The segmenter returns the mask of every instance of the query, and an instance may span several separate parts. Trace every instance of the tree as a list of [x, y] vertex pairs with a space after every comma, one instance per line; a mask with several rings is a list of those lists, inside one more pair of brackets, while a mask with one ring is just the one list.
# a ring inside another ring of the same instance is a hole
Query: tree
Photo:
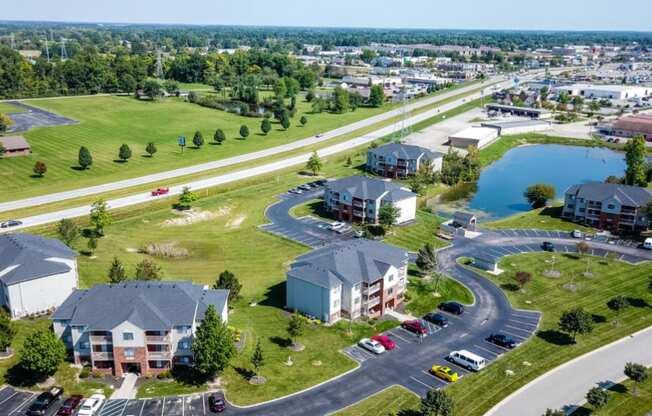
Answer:
[[194, 145], [198, 150], [204, 144], [204, 140], [203, 135], [200, 131], [197, 131], [194, 133], [193, 140], [192, 140]]
[[143, 85], [143, 90], [144, 94], [150, 98], [150, 99], [155, 100], [162, 95], [162, 90], [161, 86], [159, 82], [155, 80], [146, 80]]
[[221, 272], [217, 280], [213, 286], [213, 289], [224, 289], [229, 290], [228, 298], [229, 302], [231, 302], [237, 299], [242, 288], [242, 285], [237, 278], [232, 272], [226, 270]]
[[226, 139], [226, 137], [224, 133], [221, 129], [216, 129], [215, 133], [213, 138], [215, 143], [220, 144], [222, 144]]
[[529, 272], [523, 271], [520, 271], [516, 272], [513, 278], [517, 282], [521, 289], [523, 289], [526, 284], [531, 281], [532, 277], [532, 276]]
[[11, 318], [8, 313], [4, 310], [0, 310], [0, 352], [5, 352], [10, 347], [16, 333], [11, 321]]
[[10, 126], [14, 123], [12, 119], [4, 113], [0, 113], [0, 134], [2, 134], [6, 132], [9, 126]]
[[78, 159], [78, 163], [80, 167], [84, 170], [91, 166], [93, 161], [92, 156], [89, 150], [84, 146], [83, 146], [79, 148]]
[[191, 347], [194, 357], [194, 361], [195, 369], [205, 377], [212, 378], [226, 368], [235, 352], [235, 348], [232, 337], [223, 321], [218, 315], [214, 307], [211, 303], [205, 311], [203, 319], [198, 327]]
[[597, 387], [593, 387], [587, 392], [586, 397], [587, 402], [595, 409], [599, 409], [605, 406], [609, 400], [609, 396], [607, 392], [603, 388]]
[[97, 237], [93, 235], [88, 238], [87, 245], [88, 251], [92, 256], [98, 247], [99, 241]]
[[587, 259], [587, 265], [586, 272], [588, 275], [590, 268], [590, 256], [586, 256], [589, 252], [591, 249], [588, 243], [581, 241], [576, 244], [576, 249], [579, 255], [581, 256], [585, 256]]
[[284, 112], [282, 116], [281, 115], [280, 123], [284, 130], [288, 130], [291, 124], [289, 113], [287, 114]]
[[61, 219], [57, 225], [57, 233], [61, 241], [63, 241], [67, 246], [72, 247], [73, 242], [79, 237], [79, 228], [73, 220], [64, 218], [65, 219]]
[[389, 229], [395, 225], [396, 225], [397, 221], [400, 216], [400, 208], [395, 206], [390, 203], [388, 203], [381, 206], [379, 210], [378, 216], [378, 220], [381, 225], [386, 228]]
[[380, 85], [375, 85], [371, 87], [370, 92], [369, 101], [369, 105], [373, 107], [380, 107], [383, 105], [385, 98], [383, 87]]
[[171, 80], [167, 80], [163, 82], [163, 88], [168, 94], [173, 95], [178, 95], [179, 91], [179, 84], [177, 81]]
[[308, 122], [308, 120], [306, 116], [304, 114], [302, 117], [301, 115], [300, 121], [299, 119], [301, 126], [305, 126]]
[[647, 380], [648, 376], [647, 368], [643, 365], [637, 363], [627, 362], [624, 369], [624, 374], [631, 380], [635, 383], [634, 390], [634, 394], [637, 395], [637, 385]]
[[240, 128], [239, 132], [241, 137], [244, 139], [246, 139], [249, 135], [250, 134], [249, 129], [246, 125], [242, 125]]
[[108, 276], [109, 282], [113, 284], [117, 284], [127, 280], [126, 271], [122, 262], [116, 257], [114, 257], [109, 270]]
[[556, 193], [554, 186], [548, 184], [540, 183], [533, 185], [529, 186], [524, 193], [524, 196], [528, 201], [533, 208], [540, 208], [545, 206], [548, 201], [554, 199]]
[[157, 152], [157, 148], [154, 142], [149, 142], [146, 147], [145, 151], [149, 154], [150, 158]]
[[291, 317], [287, 327], [287, 332], [293, 345], [298, 345], [296, 341], [299, 336], [303, 335], [305, 327], [305, 322], [299, 313], [295, 310]]
[[607, 306], [612, 310], [618, 315], [625, 309], [630, 305], [628, 300], [625, 296], [621, 295], [619, 295], [612, 298], [607, 302]]
[[416, 265], [420, 270], [423, 274], [430, 275], [437, 270], [438, 266], [437, 257], [436, 252], [434, 248], [431, 243], [426, 243], [424, 247], [418, 250], [416, 261]]
[[250, 359], [251, 364], [254, 368], [254, 372], [256, 376], [258, 376], [261, 368], [264, 366], [265, 361], [260, 340], [258, 340], [254, 351]]
[[120, 146], [119, 153], [119, 159], [123, 162], [125, 162], [132, 157], [132, 152], [130, 148], [127, 144], [123, 144]]
[[558, 323], [560, 330], [567, 333], [571, 336], [574, 343], [576, 342], [576, 334], [587, 334], [592, 332], [593, 328], [593, 320], [592, 315], [580, 308], [573, 309], [563, 312]]
[[1, 142], [0, 145], [0, 157], [2, 157], [7, 151], [7, 150], [2, 144]]
[[312, 172], [313, 176], [315, 176], [319, 173], [323, 166], [321, 161], [316, 151], [315, 150], [307, 162], [306, 165], [306, 169], [307, 169]]
[[645, 145], [645, 141], [642, 136], [638, 136], [629, 140], [625, 146], [625, 155], [626, 167], [624, 181], [625, 185], [630, 185], [646, 187], [647, 183], [645, 172], [646, 150]]
[[44, 162], [40, 161], [36, 161], [34, 166], [33, 169], [34, 174], [35, 174], [40, 177], [43, 177], [47, 171], [47, 166]]
[[266, 135], [271, 131], [272, 127], [271, 121], [268, 118], [264, 118], [261, 123], [261, 131]]
[[350, 99], [348, 91], [341, 87], [342, 86], [337, 86], [334, 90], [332, 94], [331, 101], [332, 111], [336, 113], [344, 113], [350, 109]]
[[186, 186], [182, 189], [182, 193], [180, 195], [177, 204], [177, 209], [190, 209], [192, 205], [198, 198], [196, 194], [189, 189], [191, 188]]
[[542, 416], [565, 416], [566, 414], [564, 411], [560, 410], [555, 410], [548, 408]]
[[452, 399], [444, 390], [436, 389], [432, 389], [427, 392], [426, 397], [421, 399], [421, 416], [453, 416], [455, 411], [454, 408], [454, 403]]
[[33, 333], [25, 339], [20, 355], [20, 364], [23, 369], [35, 376], [40, 378], [54, 374], [59, 366], [65, 358], [66, 354], [66, 349], [64, 344], [54, 333], [50, 328], [44, 328]]
[[152, 261], [148, 259], [144, 259], [136, 265], [136, 271], [135, 276], [136, 280], [161, 280], [163, 275], [161, 268]]
[[99, 199], [92, 204], [90, 214], [90, 223], [95, 229], [95, 233], [100, 236], [102, 236], [106, 227], [111, 224], [112, 221], [111, 216], [108, 210], [108, 205], [103, 199]]

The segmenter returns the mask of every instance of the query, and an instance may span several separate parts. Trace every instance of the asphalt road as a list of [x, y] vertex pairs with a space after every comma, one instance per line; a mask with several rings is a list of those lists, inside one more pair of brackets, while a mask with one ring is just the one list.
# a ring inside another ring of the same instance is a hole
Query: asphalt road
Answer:
[[[294, 166], [305, 164], [311, 156], [312, 152], [307, 153], [273, 162], [171, 187], [169, 194], [163, 197], [152, 197], [149, 192], [136, 194], [107, 201], [110, 209], [121, 208], [148, 202], [156, 198], [168, 198], [181, 193], [184, 187], [188, 187], [195, 191], [225, 184], [269, 173]], [[321, 158], [349, 150], [402, 130], [407, 125], [413, 125], [445, 112], [456, 108], [467, 102], [481, 97], [478, 92], [419, 114], [404, 121], [397, 122], [368, 134], [340, 143], [323, 148], [317, 152]], [[195, 166], [169, 172], [73, 191], [0, 204], [0, 211], [23, 208], [70, 198], [89, 195], [99, 192], [100, 188], [117, 186], [117, 189], [138, 185], [142, 181], [149, 182], [148, 178], [153, 176], [170, 174], [170, 177], [181, 176], [192, 173], [199, 166]], [[91, 208], [90, 204], [79, 207], [71, 208], [25, 218], [16, 218], [24, 224], [8, 229], [1, 229], [0, 233], [40, 225], [56, 222], [64, 218], [73, 218], [88, 215]], [[225, 160], [213, 162], [217, 164], [236, 159], [248, 160], [255, 155], [270, 152], [274, 155], [274, 150], [287, 146], [306, 146], [305, 141], [322, 140], [324, 137], [309, 139]], [[440, 95], [432, 98], [442, 99]]]
[[574, 410], [579, 404], [583, 403], [587, 391], [594, 386], [601, 386], [606, 388], [622, 380], [624, 376], [623, 371], [626, 362], [634, 362], [641, 363], [647, 366], [652, 366], [652, 326], [632, 336], [624, 338], [598, 350], [593, 351], [548, 372], [522, 388], [490, 410], [486, 416], [498, 415], [503, 416], [539, 416], [547, 409], [561, 409], [567, 412]]
[[[400, 115], [404, 112], [404, 108], [398, 108], [324, 133], [319, 136], [312, 136], [304, 139], [254, 152], [206, 163], [144, 176], [94, 186], [7, 202], [0, 203], [0, 212], [18, 209], [92, 195], [99, 194], [145, 184], [159, 182], [179, 177], [230, 166], [249, 161], [255, 160], [298, 149], [334, 138]], [[439, 95], [424, 99], [407, 105], [407, 110], [410, 111], [442, 101], [454, 96], [478, 89], [482, 85], [474, 84]], [[364, 143], [400, 130], [404, 127], [398, 122], [389, 129], [380, 129], [386, 133], [379, 136], [372, 133], [370, 137], [375, 137]], [[414, 121], [410, 125], [438, 114], [437, 108], [433, 111], [428, 111], [428, 117], [413, 117]], [[441, 112], [447, 111], [462, 104], [463, 100], [459, 100], [453, 105], [440, 106]], [[504, 81], [503, 77], [487, 80], [484, 85], [488, 86], [495, 82]], [[466, 100], [474, 99], [468, 96]], [[474, 97], [480, 95], [474, 93]]]

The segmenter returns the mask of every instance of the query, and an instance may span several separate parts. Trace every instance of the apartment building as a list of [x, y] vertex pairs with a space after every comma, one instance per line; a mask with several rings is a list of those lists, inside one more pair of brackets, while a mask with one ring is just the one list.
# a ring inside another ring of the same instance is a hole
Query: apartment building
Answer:
[[391, 204], [399, 209], [399, 216], [397, 220], [397, 225], [415, 220], [417, 195], [407, 189], [386, 180], [357, 176], [353, 176], [328, 182], [324, 196], [325, 210], [335, 216], [338, 220], [374, 224], [378, 223], [380, 208], [386, 204]]
[[646, 206], [652, 197], [652, 193], [645, 188], [607, 183], [588, 183], [590, 184], [573, 185], [565, 193], [565, 202], [562, 212], [562, 217], [582, 224], [613, 232], [635, 232], [646, 230], [649, 224], [649, 219], [645, 211]]
[[397, 143], [390, 143], [385, 145], [369, 149], [367, 155], [367, 169], [375, 174], [387, 177], [396, 178], [415, 175], [422, 166], [428, 166], [431, 171], [436, 172], [441, 170], [443, 163], [443, 154], [431, 151], [422, 147]]
[[286, 292], [288, 309], [316, 317], [326, 323], [332, 323], [342, 318], [378, 317], [402, 303], [406, 286], [408, 258], [408, 251], [380, 242], [362, 239], [336, 243], [301, 256], [296, 259], [287, 273]]
[[193, 336], [209, 305], [213, 305], [225, 323], [228, 317], [228, 290], [214, 290], [186, 281], [172, 282], [129, 281], [121, 284], [111, 285], [98, 285], [89, 289], [74, 291], [52, 316], [54, 331], [63, 341], [76, 364], [91, 365], [93, 369], [120, 377], [128, 372], [140, 374], [153, 374], [171, 369], [174, 365], [190, 365], [193, 361], [191, 349]]

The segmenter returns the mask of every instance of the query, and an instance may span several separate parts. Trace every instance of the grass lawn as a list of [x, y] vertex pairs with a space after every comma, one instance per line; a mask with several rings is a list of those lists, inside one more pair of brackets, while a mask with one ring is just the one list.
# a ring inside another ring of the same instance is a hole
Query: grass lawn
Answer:
[[183, 384], [173, 381], [160, 380], [153, 378], [145, 381], [138, 386], [137, 394], [137, 398], [147, 398], [168, 396], [186, 395], [208, 390], [206, 385], [198, 385], [200, 386]]
[[[652, 408], [652, 378], [648, 377], [646, 381], [635, 387], [633, 382], [629, 380], [617, 384], [608, 389], [609, 399], [607, 404], [604, 408], [597, 410], [591, 408], [590, 405], [586, 404], [575, 411], [570, 415], [575, 416], [586, 416], [590, 415], [601, 416], [647, 416]], [[652, 369], [648, 369], [649, 373]], [[636, 387], [636, 392], [633, 391]]]
[[[506, 271], [498, 277], [484, 274], [503, 288], [515, 308], [538, 310], [543, 312], [541, 327], [534, 337], [481, 372], [469, 376], [447, 389], [455, 400], [458, 413], [467, 416], [482, 415], [506, 396], [540, 375], [567, 361], [646, 327], [652, 325], [652, 296], [647, 289], [652, 273], [652, 264], [648, 263], [635, 266], [609, 259], [597, 258], [591, 262], [592, 278], [583, 277], [587, 261], [573, 255], [557, 254], [555, 269], [561, 272], [561, 277], [556, 279], [543, 276], [543, 272], [550, 267], [550, 253], [536, 253], [502, 258], [500, 268]], [[557, 323], [562, 311], [580, 306], [594, 315], [595, 327], [591, 334], [577, 337], [577, 344], [572, 344], [567, 336], [558, 331]], [[629, 298], [632, 305], [617, 315], [607, 307], [607, 302], [616, 295], [623, 295]], [[513, 276], [516, 271], [529, 271], [533, 278], [523, 291], [514, 288]], [[514, 371], [514, 375], [506, 376], [506, 370]]]
[[555, 206], [536, 209], [527, 212], [518, 214], [496, 221], [483, 224], [486, 228], [503, 229], [538, 229], [562, 231], [567, 231], [580, 230], [586, 232], [593, 230], [589, 227], [585, 226], [561, 219], [561, 206]]
[[435, 248], [439, 248], [447, 246], [447, 242], [436, 237], [437, 230], [442, 221], [441, 218], [425, 210], [417, 210], [415, 223], [407, 225], [393, 227], [384, 240], [384, 242], [401, 247], [414, 252], [421, 248], [427, 243], [431, 243]]
[[294, 217], [299, 218], [307, 216], [311, 216], [323, 219], [331, 222], [335, 219], [327, 213], [324, 208], [324, 201], [321, 199], [313, 199], [301, 204], [294, 207], [290, 210], [290, 214]]
[[4, 102], [0, 102], [0, 113], [18, 113], [23, 112], [26, 110], [24, 108], [16, 106], [10, 103]]
[[[406, 310], [415, 316], [422, 316], [429, 312], [434, 311], [440, 303], [448, 301], [456, 301], [468, 305], [474, 302], [473, 294], [464, 286], [455, 280], [444, 276], [437, 285], [434, 280], [426, 281], [422, 278], [417, 276], [419, 273], [415, 266], [410, 266], [409, 275], [408, 293], [409, 301], [406, 306]], [[432, 296], [435, 292], [440, 293], [439, 297]]]
[[399, 385], [395, 385], [376, 394], [358, 403], [340, 411], [334, 414], [334, 416], [370, 416], [419, 415], [418, 411], [420, 407], [420, 397], [409, 390]]
[[[10, 200], [124, 179], [229, 157], [283, 144], [337, 128], [384, 112], [396, 107], [397, 103], [389, 103], [380, 108], [359, 108], [355, 111], [342, 114], [321, 113], [312, 115], [310, 104], [299, 98], [297, 104], [297, 114], [289, 131], [284, 131], [277, 122], [273, 122], [273, 129], [266, 137], [260, 133], [261, 118], [249, 118], [188, 103], [178, 98], [161, 99], [155, 102], [140, 101], [132, 97], [100, 96], [53, 100], [45, 99], [29, 101], [31, 104], [80, 121], [77, 125], [40, 128], [24, 133], [34, 152], [29, 156], [4, 160], [0, 167], [0, 187], [8, 192], [0, 194], [0, 201]], [[77, 170], [77, 156], [80, 145], [86, 145], [93, 155], [93, 165], [89, 171]], [[131, 147], [134, 156], [126, 163], [116, 162], [118, 149], [123, 142]], [[44, 161], [49, 168], [45, 178], [32, 177], [32, 168], [36, 160]], [[474, 92], [468, 91], [411, 112], [417, 114]], [[210, 144], [216, 128], [222, 128], [228, 139], [220, 146]], [[191, 141], [195, 131], [203, 132], [205, 144], [201, 149], [193, 148]], [[144, 150], [148, 142], [154, 142], [159, 150], [153, 158], [148, 157]], [[239, 139], [240, 125], [247, 125], [252, 133], [246, 140]], [[186, 135], [188, 145], [182, 154], [177, 144], [178, 135]], [[309, 123], [303, 127], [298, 126], [298, 119], [306, 113]], [[387, 120], [374, 127], [379, 128], [396, 120]]]

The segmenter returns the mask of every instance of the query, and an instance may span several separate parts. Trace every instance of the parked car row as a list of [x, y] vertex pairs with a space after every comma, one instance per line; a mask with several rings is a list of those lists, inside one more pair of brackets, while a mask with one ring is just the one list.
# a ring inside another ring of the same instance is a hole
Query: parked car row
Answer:
[[[73, 395], [66, 399], [60, 406], [56, 414], [58, 416], [68, 416], [76, 414], [82, 416], [93, 416], [101, 407], [105, 400], [105, 396], [101, 394], [95, 394], [84, 400], [82, 396], [78, 395]], [[60, 387], [52, 387], [49, 390], [39, 394], [26, 411], [27, 416], [40, 416], [45, 415], [47, 411], [62, 400], [64, 390]]]
[[288, 192], [294, 194], [301, 194], [308, 191], [321, 187], [325, 185], [327, 181], [325, 180], [318, 180], [316, 181], [315, 181], [300, 185], [298, 187], [290, 189]]

